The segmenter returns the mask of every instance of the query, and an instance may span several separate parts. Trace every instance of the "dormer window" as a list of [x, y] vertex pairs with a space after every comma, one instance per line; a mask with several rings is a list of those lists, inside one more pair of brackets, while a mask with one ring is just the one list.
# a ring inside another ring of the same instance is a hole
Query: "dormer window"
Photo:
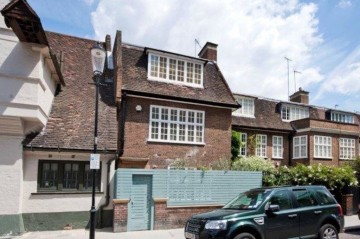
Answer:
[[353, 115], [345, 113], [339, 112], [331, 112], [331, 121], [341, 122], [346, 123], [354, 123], [354, 119]]
[[310, 117], [309, 116], [309, 108], [305, 107], [298, 106], [292, 105], [282, 105], [281, 110], [281, 117], [283, 121], [290, 121], [306, 118]]
[[195, 59], [185, 59], [185, 57], [174, 57], [167, 54], [161, 54], [149, 52], [148, 57], [148, 79], [151, 80], [159, 81], [176, 84], [186, 85], [194, 87], [203, 87], [203, 62]]
[[238, 97], [236, 97], [237, 102], [240, 104], [241, 104], [241, 108], [240, 108], [233, 112], [233, 115], [237, 116], [250, 117], [254, 118], [256, 116], [254, 115], [255, 109], [254, 98]]

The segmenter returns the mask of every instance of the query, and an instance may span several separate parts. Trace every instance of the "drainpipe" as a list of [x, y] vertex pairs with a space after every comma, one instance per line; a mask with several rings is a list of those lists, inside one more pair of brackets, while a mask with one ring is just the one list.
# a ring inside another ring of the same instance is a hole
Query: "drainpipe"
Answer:
[[106, 199], [105, 203], [100, 206], [98, 212], [98, 216], [99, 220], [98, 224], [99, 228], [104, 228], [103, 223], [103, 214], [104, 208], [108, 206], [110, 202], [110, 171], [112, 162], [117, 158], [117, 154], [115, 154], [115, 155], [112, 159], [108, 160], [106, 164], [107, 164], [107, 177], [106, 184], [107, 182], [106, 190], [106, 194], [105, 199]]
[[105, 195], [106, 200], [105, 203], [100, 206], [98, 211], [99, 215], [99, 225], [97, 225], [101, 228], [104, 228], [103, 218], [103, 214], [104, 208], [108, 206], [110, 203], [110, 174], [111, 164], [115, 159], [115, 169], [117, 169], [119, 160], [119, 158], [123, 155], [124, 151], [124, 130], [125, 126], [126, 110], [126, 93], [123, 93], [122, 97], [121, 106], [121, 120], [119, 130], [118, 132], [119, 136], [119, 149], [114, 158], [108, 160], [107, 165], [107, 182], [106, 197]]
[[115, 168], [117, 168], [119, 164], [119, 160], [121, 156], [122, 156], [124, 152], [125, 136], [125, 124], [127, 112], [126, 109], [127, 98], [127, 94], [125, 93], [122, 94], [121, 109], [120, 107], [121, 113], [121, 120], [119, 130], [119, 152], [118, 159], [117, 157]]

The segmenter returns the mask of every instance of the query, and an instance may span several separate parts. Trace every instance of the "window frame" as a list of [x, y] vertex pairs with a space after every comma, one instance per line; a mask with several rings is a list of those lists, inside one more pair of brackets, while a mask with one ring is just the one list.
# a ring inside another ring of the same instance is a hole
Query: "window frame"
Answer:
[[[339, 141], [339, 159], [344, 160], [350, 160], [354, 158], [355, 158], [356, 152], [355, 152], [356, 150], [355, 139], [351, 138], [340, 138]], [[347, 145], [343, 145], [344, 141], [347, 141]], [[346, 154], [342, 153], [342, 151], [347, 151]], [[345, 155], [348, 157], [343, 157], [341, 156]], [[351, 153], [352, 150], [352, 155], [350, 155]]]
[[[238, 116], [246, 117], [251, 118], [255, 118], [255, 100], [254, 98], [242, 97], [235, 97], [237, 102], [240, 104], [241, 104], [241, 108], [239, 108], [233, 112], [233, 115]], [[245, 111], [246, 109], [246, 113]]]
[[[328, 159], [332, 159], [332, 137], [328, 136], [318, 135], [314, 135], [314, 158], [321, 158]], [[328, 145], [328, 141], [329, 139], [330, 143]], [[318, 147], [318, 150], [315, 149]], [[325, 153], [325, 155], [322, 154]], [[317, 141], [318, 139], [318, 143]], [[329, 156], [328, 154], [329, 152]], [[322, 142], [319, 142], [320, 141]]]
[[[272, 138], [272, 158], [279, 159], [283, 159], [283, 155], [284, 147], [283, 149], [284, 142], [283, 138], [284, 138], [283, 136], [273, 135]], [[279, 156], [274, 152], [277, 152], [278, 154], [279, 148], [280, 146], [280, 156]], [[275, 144], [275, 140], [273, 139], [277, 138], [278, 140], [277, 139], [277, 144]], [[279, 142], [278, 144], [280, 138], [281, 140], [281, 145]], [[275, 150], [276, 149], [278, 150]]]
[[309, 118], [309, 107], [290, 105], [285, 104], [281, 106], [281, 117], [282, 121], [288, 122], [301, 119]]
[[[308, 156], [308, 139], [307, 135], [301, 135], [299, 136], [295, 136], [293, 139], [293, 159], [300, 159], [307, 158]], [[295, 157], [296, 149], [297, 146], [299, 150], [299, 156]], [[301, 151], [302, 147], [305, 147], [305, 155], [303, 155], [301, 154], [302, 150]], [[299, 139], [299, 144], [295, 144], [296, 139]], [[302, 143], [302, 138], [305, 138], [305, 143]]]
[[[52, 160], [40, 159], [38, 162], [37, 188], [37, 192], [42, 193], [46, 192], [51, 193], [82, 193], [80, 192], [89, 193], [92, 191], [92, 185], [85, 189], [85, 169], [86, 165], [90, 165], [89, 161], [64, 160]], [[64, 179], [65, 165], [68, 164], [79, 164], [78, 176], [79, 175], [78, 183], [76, 188], [64, 188]], [[56, 185], [52, 188], [47, 188], [42, 186], [43, 182], [43, 170], [44, 164], [48, 164], [46, 163], [53, 164], [57, 164], [57, 174]], [[96, 170], [96, 183], [95, 192], [101, 192], [101, 161], [100, 163], [100, 169]], [[90, 175], [92, 175], [92, 172], [90, 168]]]
[[[156, 52], [148, 52], [148, 57], [147, 76], [148, 80], [157, 81], [174, 84], [190, 86], [196, 88], [203, 88], [204, 74], [204, 62], [198, 60], [181, 57], [169, 54], [163, 54]], [[160, 77], [161, 70], [160, 72], [161, 66], [160, 61], [161, 57], [166, 59], [165, 68], [165, 72], [161, 73], [166, 75], [164, 77]], [[155, 56], [158, 58], [157, 65], [153, 65]], [[188, 71], [189, 66], [191, 66], [192, 72]], [[153, 75], [153, 73], [156, 68], [157, 74]], [[176, 61], [174, 66], [173, 61]], [[182, 62], [181, 64], [178, 62]], [[187, 77], [191, 76], [191, 78]], [[175, 66], [172, 68], [170, 67]]]
[[239, 138], [240, 142], [239, 151], [239, 156], [247, 156], [247, 133], [244, 133], [240, 132], [240, 140]]
[[[255, 155], [262, 158], [267, 158], [267, 135], [265, 134], [256, 134], [256, 142]], [[263, 139], [265, 139], [265, 142], [263, 142]], [[260, 136], [260, 140], [258, 139]], [[265, 154], [262, 154], [263, 153]]]
[[354, 124], [354, 115], [346, 113], [334, 111], [331, 111], [330, 118], [330, 120], [336, 122], [347, 123]]
[[[148, 142], [154, 142], [169, 143], [182, 144], [205, 145], [205, 111], [189, 109], [173, 107], [162, 106], [156, 105], [150, 105], [149, 118], [149, 129]], [[154, 130], [153, 123], [158, 123], [157, 138], [153, 138]], [[153, 109], [158, 109], [159, 115], [157, 119], [153, 117]], [[175, 131], [170, 127], [176, 125], [176, 140], [170, 139], [175, 135], [171, 134]], [[161, 113], [163, 110], [167, 111], [168, 115], [167, 119], [162, 119], [163, 117]], [[177, 113], [176, 120], [171, 120], [172, 115], [170, 114], [174, 111], [178, 112]], [[166, 131], [166, 140], [160, 138], [165, 135], [161, 133], [164, 132]], [[163, 131], [162, 130], [161, 126], [167, 124], [167, 130], [165, 130], [165, 126]], [[199, 114], [202, 115], [201, 122], [198, 122]], [[201, 141], [196, 141], [201, 133]], [[189, 137], [193, 137], [193, 141], [189, 141]], [[185, 116], [181, 115], [180, 111], [181, 112], [185, 112]], [[182, 136], [186, 140], [179, 140]], [[180, 120], [184, 116], [185, 121]], [[193, 118], [193, 122], [188, 121]], [[194, 133], [189, 135], [189, 131]], [[193, 117], [189, 117], [189, 115], [193, 115]], [[180, 133], [183, 131], [184, 135]], [[182, 126], [185, 126], [182, 130]], [[201, 130], [198, 128], [201, 127]]]

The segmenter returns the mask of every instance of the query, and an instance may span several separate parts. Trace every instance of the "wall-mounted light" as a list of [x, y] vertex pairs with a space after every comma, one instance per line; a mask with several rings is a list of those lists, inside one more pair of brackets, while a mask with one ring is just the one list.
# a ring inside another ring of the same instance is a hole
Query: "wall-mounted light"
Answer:
[[135, 108], [137, 112], [143, 111], [142, 110], [142, 106], [141, 105], [137, 105], [136, 108]]

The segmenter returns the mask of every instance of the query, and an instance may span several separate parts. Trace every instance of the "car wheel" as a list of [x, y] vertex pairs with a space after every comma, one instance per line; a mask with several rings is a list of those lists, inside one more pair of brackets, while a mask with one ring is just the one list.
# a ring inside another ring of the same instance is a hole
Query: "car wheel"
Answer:
[[320, 232], [319, 239], [339, 239], [337, 230], [336, 229], [333, 225], [329, 224], [325, 224], [320, 228]]
[[234, 238], [235, 239], [256, 239], [252, 234], [248, 233], [241, 233]]

